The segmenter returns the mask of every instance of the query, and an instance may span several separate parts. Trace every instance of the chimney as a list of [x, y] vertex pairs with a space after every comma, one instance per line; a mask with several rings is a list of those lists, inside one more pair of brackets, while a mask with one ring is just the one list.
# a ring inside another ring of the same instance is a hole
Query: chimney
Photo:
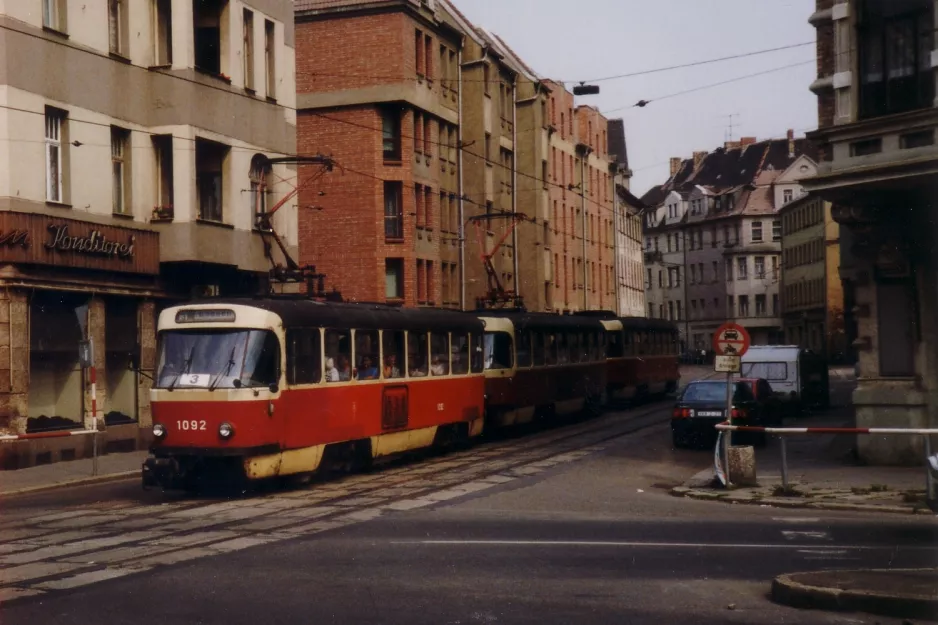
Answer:
[[680, 170], [682, 163], [682, 159], [679, 157], [671, 157], [670, 160], [670, 176], [672, 177], [676, 175]]
[[746, 146], [754, 144], [758, 141], [756, 137], [741, 137], [740, 140], [740, 145], [742, 146]]
[[742, 146], [741, 145], [739, 141], [726, 141], [724, 144], [724, 149], [727, 150], [737, 149]]
[[788, 152], [789, 158], [794, 158], [795, 154], [794, 130], [790, 128], [787, 132], [788, 146]]
[[705, 151], [693, 152], [694, 166], [695, 172], [700, 166], [703, 161], [709, 153]]

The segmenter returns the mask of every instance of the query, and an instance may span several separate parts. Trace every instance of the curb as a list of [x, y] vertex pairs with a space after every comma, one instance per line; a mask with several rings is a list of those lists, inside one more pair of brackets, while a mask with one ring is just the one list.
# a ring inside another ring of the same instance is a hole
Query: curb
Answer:
[[763, 505], [781, 508], [807, 509], [837, 511], [874, 512], [896, 514], [921, 515], [936, 515], [931, 510], [889, 505], [873, 505], [849, 503], [825, 502], [813, 502], [790, 498], [768, 497], [758, 499], [746, 498], [731, 498], [728, 491], [702, 491], [686, 487], [680, 486], [670, 489], [670, 495], [677, 497], [683, 497], [703, 501], [715, 501], [728, 504]]
[[848, 590], [804, 584], [795, 579], [806, 573], [796, 573], [778, 576], [772, 582], [771, 597], [774, 602], [796, 608], [836, 611], [856, 611], [896, 618], [935, 619], [938, 615], [938, 599], [914, 595], [893, 595], [870, 591]]
[[128, 471], [59, 482], [40, 486], [28, 487], [15, 490], [0, 492], [0, 500], [7, 498], [30, 494], [34, 494], [69, 487], [75, 487], [127, 480], [140, 476], [140, 470]]

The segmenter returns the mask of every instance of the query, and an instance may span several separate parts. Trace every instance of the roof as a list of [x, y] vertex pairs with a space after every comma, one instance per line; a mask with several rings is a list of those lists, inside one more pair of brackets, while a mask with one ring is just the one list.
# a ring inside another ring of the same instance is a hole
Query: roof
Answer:
[[[664, 183], [649, 190], [641, 199], [650, 206], [660, 205], [670, 191], [675, 190], [681, 192], [688, 191], [696, 185], [707, 188], [714, 193], [720, 193], [733, 188], [749, 185], [757, 185], [760, 175], [772, 172], [783, 172], [800, 156], [804, 154], [816, 160], [817, 154], [816, 146], [805, 139], [794, 140], [793, 156], [789, 154], [788, 138], [767, 140], [742, 146], [721, 147], [705, 155], [695, 169], [694, 158], [683, 160], [677, 172]], [[740, 201], [737, 206], [744, 204]]]
[[238, 305], [253, 307], [278, 315], [286, 327], [328, 327], [342, 329], [358, 328], [363, 329], [380, 328], [408, 330], [451, 331], [480, 332], [484, 328], [481, 320], [476, 316], [457, 311], [436, 309], [404, 308], [378, 304], [325, 302], [310, 299], [290, 298], [214, 298], [190, 302], [187, 304]]
[[609, 153], [615, 156], [617, 162], [627, 168], [628, 166], [628, 159], [624, 120], [620, 119], [610, 119], [607, 123], [607, 148]]
[[368, 6], [373, 6], [391, 2], [400, 3], [400, 0], [293, 0], [294, 8], [294, 12], [309, 11], [326, 11], [338, 9], [350, 9]]
[[633, 194], [628, 189], [621, 185], [617, 185], [616, 188], [618, 194], [621, 201], [637, 209], [643, 209], [650, 207], [642, 201], [642, 200]]
[[668, 320], [640, 317], [619, 317], [613, 311], [591, 310], [589, 311], [581, 311], [574, 313], [574, 316], [587, 317], [605, 320], [617, 320], [621, 322], [624, 329], [643, 330], [661, 330], [678, 332], [676, 324]]
[[510, 320], [516, 329], [521, 331], [530, 330], [570, 331], [577, 330], [593, 330], [601, 332], [605, 330], [599, 318], [579, 315], [562, 315], [546, 313], [524, 312], [509, 310], [485, 310], [472, 313], [481, 317], [501, 318]]

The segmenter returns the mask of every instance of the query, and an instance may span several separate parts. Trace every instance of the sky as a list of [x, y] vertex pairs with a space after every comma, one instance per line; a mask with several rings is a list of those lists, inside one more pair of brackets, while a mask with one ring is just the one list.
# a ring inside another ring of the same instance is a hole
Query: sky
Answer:
[[[610, 118], [624, 118], [632, 177], [631, 190], [639, 196], [668, 178], [670, 157], [690, 158], [694, 151], [711, 151], [728, 139], [732, 119], [732, 139], [753, 135], [759, 139], [782, 138], [790, 128], [799, 136], [817, 127], [816, 97], [807, 89], [815, 77], [815, 29], [807, 23], [816, 0], [475, 0], [451, 0], [473, 23], [500, 35], [536, 73], [546, 78], [577, 82], [810, 42], [799, 47], [700, 66], [594, 83], [601, 87], [600, 95], [577, 97], [577, 103], [593, 105]], [[659, 97], [797, 63], [804, 64], [731, 83], [654, 101]], [[632, 106], [640, 100], [652, 101], [643, 108]]]

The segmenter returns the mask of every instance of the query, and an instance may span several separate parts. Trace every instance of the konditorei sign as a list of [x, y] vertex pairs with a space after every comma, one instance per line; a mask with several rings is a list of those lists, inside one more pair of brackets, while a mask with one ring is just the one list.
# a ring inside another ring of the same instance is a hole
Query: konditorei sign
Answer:
[[159, 233], [149, 230], [99, 224], [41, 214], [0, 211], [0, 262], [34, 264], [155, 275], [159, 273]]

